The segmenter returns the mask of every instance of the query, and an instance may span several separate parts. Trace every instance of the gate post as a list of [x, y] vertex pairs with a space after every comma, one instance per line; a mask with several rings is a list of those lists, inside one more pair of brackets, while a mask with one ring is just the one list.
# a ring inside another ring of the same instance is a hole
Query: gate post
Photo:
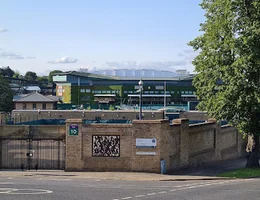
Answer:
[[67, 119], [66, 122], [66, 158], [65, 171], [82, 171], [84, 168], [83, 146], [82, 121], [82, 119]]

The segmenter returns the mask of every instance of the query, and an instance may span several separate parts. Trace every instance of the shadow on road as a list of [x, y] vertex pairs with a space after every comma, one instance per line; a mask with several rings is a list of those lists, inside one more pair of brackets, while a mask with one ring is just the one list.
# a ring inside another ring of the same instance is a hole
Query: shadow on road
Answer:
[[217, 176], [217, 175], [225, 172], [234, 170], [242, 168], [244, 168], [246, 164], [246, 158], [238, 158], [240, 159], [221, 161], [209, 164], [201, 165], [203, 166], [192, 167], [184, 169], [171, 173], [171, 175], [183, 175], [202, 176]]

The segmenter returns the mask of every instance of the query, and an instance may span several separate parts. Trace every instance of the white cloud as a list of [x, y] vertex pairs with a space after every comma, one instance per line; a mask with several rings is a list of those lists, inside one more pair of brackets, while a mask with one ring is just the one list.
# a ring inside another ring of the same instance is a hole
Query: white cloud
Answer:
[[26, 59], [35, 59], [37, 57], [31, 56], [27, 56]]
[[2, 52], [0, 48], [0, 58], [9, 59], [15, 60], [28, 59], [35, 59], [35, 57], [29, 56], [25, 57], [20, 55], [21, 54], [11, 52], [3, 51]]
[[8, 29], [4, 28], [0, 28], [0, 33], [8, 32]]
[[62, 58], [47, 62], [50, 64], [61, 64], [76, 63], [77, 61], [77, 59], [72, 57], [62, 57]]
[[18, 54], [10, 52], [0, 52], [0, 58], [15, 59], [24, 59], [24, 57]]

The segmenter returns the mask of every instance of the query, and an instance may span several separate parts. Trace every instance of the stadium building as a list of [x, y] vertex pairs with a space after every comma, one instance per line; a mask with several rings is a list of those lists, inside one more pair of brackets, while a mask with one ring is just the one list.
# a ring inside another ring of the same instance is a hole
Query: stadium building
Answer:
[[144, 106], [153, 107], [157, 106], [158, 108], [166, 103], [167, 106], [182, 105], [187, 105], [189, 102], [196, 101], [195, 90], [192, 84], [193, 75], [191, 75], [185, 71], [170, 72], [157, 70], [127, 70], [120, 69], [115, 70], [104, 70], [96, 71], [92, 73], [71, 71], [56, 74], [52, 77], [56, 85], [56, 95], [60, 97], [63, 103], [58, 107], [61, 109], [80, 108], [103, 109], [107, 109], [112, 106], [138, 106], [140, 93], [139, 84], [140, 79], [142, 79], [143, 85], [142, 100]]

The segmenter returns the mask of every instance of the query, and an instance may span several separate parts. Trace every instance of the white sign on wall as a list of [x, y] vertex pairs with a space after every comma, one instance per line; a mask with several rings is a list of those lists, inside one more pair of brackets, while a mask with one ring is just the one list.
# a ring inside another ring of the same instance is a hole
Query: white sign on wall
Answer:
[[141, 148], [155, 148], [156, 146], [157, 141], [156, 140], [155, 138], [136, 138], [136, 147]]
[[156, 152], [136, 152], [136, 155], [156, 155]]

